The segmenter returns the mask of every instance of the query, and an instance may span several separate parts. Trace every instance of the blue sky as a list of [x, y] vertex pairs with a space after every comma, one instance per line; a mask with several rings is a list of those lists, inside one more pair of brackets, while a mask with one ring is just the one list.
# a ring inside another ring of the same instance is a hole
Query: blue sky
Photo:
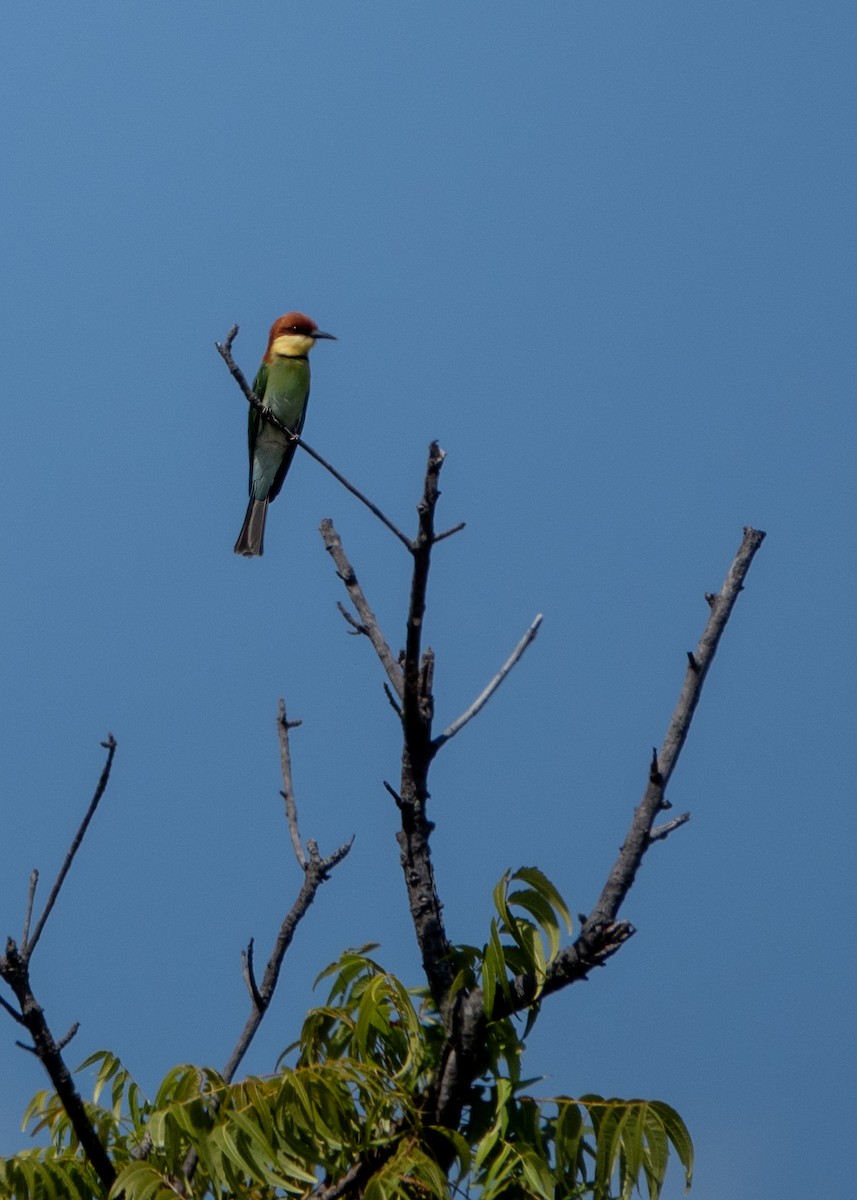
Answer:
[[[541, 865], [577, 911], [590, 909], [620, 843], [707, 612], [702, 594], [719, 586], [747, 523], [769, 532], [717, 659], [670, 797], [693, 821], [651, 854], [623, 912], [640, 932], [598, 976], [552, 1001], [530, 1040], [529, 1068], [550, 1092], [638, 1095], [669, 1100], [688, 1121], [698, 1149], [696, 1200], [844, 1195], [854, 1118], [853, 945], [855, 542], [854, 6], [845, 3], [359, 4], [123, 5], [94, 2], [9, 9], [2, 49], [3, 390], [0, 485], [6, 559], [2, 635], [7, 700], [0, 757], [2, 934], [19, 935], [29, 869], [41, 867], [44, 896], [95, 784], [108, 728], [120, 742], [112, 785], [34, 960], [34, 986], [57, 1033], [80, 1020], [71, 1061], [109, 1045], [148, 1089], [178, 1060], [223, 1065], [247, 1011], [238, 955], [252, 935], [262, 956], [300, 883], [281, 814], [274, 718], [279, 694], [305, 723], [292, 742], [303, 831], [328, 851], [354, 833], [355, 845], [303, 925], [249, 1070], [269, 1070], [310, 1002], [312, 977], [346, 946], [378, 940], [382, 960], [413, 984], [421, 981], [394, 841], [396, 815], [380, 781], [397, 776], [398, 736], [369, 644], [349, 637], [334, 605], [342, 597], [316, 528], [331, 515], [391, 643], [403, 639], [408, 560], [398, 543], [302, 454], [270, 515], [264, 560], [240, 561], [230, 551], [246, 506], [245, 404], [212, 347], [237, 322], [237, 360], [252, 374], [274, 316], [299, 307], [340, 338], [317, 347], [306, 438], [409, 529], [430, 438], [447, 449], [439, 521], [468, 527], [438, 549], [428, 615], [441, 728], [481, 690], [538, 610], [546, 614], [540, 637], [489, 707], [439, 758], [432, 778], [435, 866], [451, 938], [481, 944], [490, 918], [490, 889], [507, 866]], [[8, 1020], [0, 1038], [0, 1152], [21, 1147], [20, 1112], [44, 1078]]]

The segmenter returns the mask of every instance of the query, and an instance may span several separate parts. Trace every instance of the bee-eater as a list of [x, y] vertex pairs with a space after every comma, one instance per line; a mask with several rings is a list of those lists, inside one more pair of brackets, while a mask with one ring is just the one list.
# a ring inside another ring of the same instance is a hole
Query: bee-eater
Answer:
[[[310, 371], [308, 355], [317, 339], [335, 339], [334, 335], [320, 331], [310, 317], [298, 312], [289, 312], [275, 321], [271, 327], [267, 349], [254, 381], [253, 391], [280, 421], [298, 436], [303, 427], [310, 390]], [[296, 444], [268, 422], [251, 405], [249, 413], [249, 502], [243, 526], [234, 548], [235, 553], [249, 556], [262, 556], [264, 531], [268, 505], [278, 495], [296, 450]]]

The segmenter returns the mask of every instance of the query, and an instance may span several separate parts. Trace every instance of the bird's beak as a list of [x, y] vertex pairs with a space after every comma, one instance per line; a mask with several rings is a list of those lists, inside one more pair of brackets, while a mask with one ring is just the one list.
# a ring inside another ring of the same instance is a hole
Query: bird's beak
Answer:
[[315, 330], [312, 335], [314, 339], [321, 339], [338, 340], [335, 335], [323, 331]]

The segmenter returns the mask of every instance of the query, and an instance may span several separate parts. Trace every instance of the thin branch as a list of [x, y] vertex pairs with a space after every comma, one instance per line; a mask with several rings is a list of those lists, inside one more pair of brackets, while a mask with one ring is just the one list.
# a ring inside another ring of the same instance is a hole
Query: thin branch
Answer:
[[347, 624], [351, 626], [350, 632], [356, 636], [369, 636], [367, 628], [354, 618], [354, 617], [340, 601], [337, 601], [337, 607]]
[[[690, 819], [686, 813], [659, 826], [653, 824], [658, 813], [669, 807], [664, 793], [686, 739], [708, 669], [753, 559], [766, 535], [748, 527], [719, 594], [706, 597], [711, 612], [696, 652], [689, 657], [683, 687], [660, 752], [653, 752], [647, 786], [641, 803], [635, 811], [627, 836], [595, 907], [583, 921], [579, 937], [550, 964], [542, 988], [534, 976], [523, 974], [510, 982], [507, 994], [497, 994], [492, 1015], [494, 1021], [528, 1008], [538, 996], [543, 997], [586, 978], [593, 969], [604, 965], [636, 932], [631, 922], [616, 919], [620, 906], [632, 884], [646, 850]], [[467, 996], [457, 996], [457, 1023], [448, 1036], [443, 1068], [436, 1084], [435, 1120], [456, 1126], [472, 1081], [485, 1026], [484, 996], [478, 987]]]
[[652, 829], [649, 835], [649, 843], [664, 840], [675, 830], [687, 823], [690, 819], [691, 815], [688, 811], [677, 817]]
[[34, 868], [31, 872], [29, 880], [27, 904], [21, 941], [21, 946], [26, 947], [28, 943], [30, 927], [33, 913], [36, 891], [39, 878], [39, 874], [38, 869]]
[[482, 692], [464, 713], [451, 723], [445, 731], [433, 740], [432, 746], [435, 752], [455, 735], [472, 719], [478, 714], [522, 656], [537, 634], [543, 619], [542, 614], [537, 614], [530, 626], [507, 660]]
[[24, 1020], [21, 1014], [7, 1001], [0, 995], [0, 1005], [18, 1024], [24, 1024]]
[[274, 994], [283, 960], [298, 926], [312, 903], [319, 888], [329, 877], [329, 873], [349, 852], [354, 838], [342, 845], [328, 857], [322, 859], [314, 840], [308, 838], [306, 852], [302, 846], [298, 826], [297, 807], [293, 791], [288, 731], [300, 722], [288, 722], [284, 699], [279, 699], [277, 720], [283, 788], [282, 794], [285, 800], [290, 837], [295, 854], [305, 876], [297, 897], [283, 921], [261, 983], [256, 985], [252, 955], [252, 939], [244, 956], [245, 980], [249, 977], [253, 1005], [249, 1016], [223, 1071], [223, 1079], [230, 1082], [249, 1047]]
[[398, 808], [401, 808], [403, 803], [402, 798], [400, 795], [387, 780], [382, 781], [382, 782], [385, 789], [394, 800]]
[[350, 850], [352, 842], [347, 842], [325, 860], [310, 846], [310, 856], [304, 871], [304, 878], [299, 894], [283, 921], [261, 982], [253, 999], [253, 1006], [250, 1014], [223, 1071], [223, 1077], [227, 1083], [232, 1080], [255, 1035], [274, 994], [283, 960], [300, 922], [310, 907], [320, 886], [328, 877], [328, 873]]
[[57, 1049], [60, 1050], [64, 1049], [72, 1040], [79, 1030], [79, 1022], [74, 1022], [65, 1035], [57, 1041]]
[[[324, 859], [320, 856], [316, 842], [308, 838], [305, 853], [298, 832], [297, 808], [292, 787], [291, 765], [287, 731], [301, 722], [287, 721], [285, 702], [281, 699], [278, 705], [277, 725], [284, 788], [281, 794], [285, 798], [290, 836], [293, 848], [303, 871], [303, 881], [297, 897], [283, 920], [261, 982], [257, 985], [253, 961], [253, 938], [242, 955], [242, 973], [251, 996], [251, 1011], [222, 1072], [225, 1083], [231, 1083], [256, 1034], [274, 995], [283, 961], [298, 926], [314, 900], [319, 888], [328, 878], [333, 868], [347, 856], [353, 843], [353, 837]], [[198, 1153], [192, 1148], [185, 1157], [182, 1170], [185, 1178], [192, 1179], [198, 1162]]]
[[651, 834], [655, 819], [665, 806], [664, 794], [686, 740], [708, 671], [716, 653], [719, 643], [753, 560], [765, 537], [765, 533], [747, 527], [740, 546], [719, 592], [711, 598], [709, 618], [693, 657], [693, 664], [688, 663], [682, 688], [661, 748], [655, 757], [655, 766], [640, 804], [636, 810], [623, 846], [581, 936], [586, 938], [587, 930], [612, 923], [634, 880], [645, 853], [651, 843]]
[[466, 526], [466, 522], [460, 522], [454, 526], [434, 536], [434, 543], [436, 544], [445, 539], [463, 530]]
[[333, 559], [338, 573], [360, 618], [363, 630], [369, 638], [382, 664], [394, 691], [401, 701], [404, 694], [404, 684], [403, 673], [380, 629], [376, 618], [368, 603], [342, 545], [339, 535], [330, 519], [326, 518], [321, 522], [320, 531], [326, 549]]
[[[37, 938], [33, 938], [28, 952], [18, 948], [12, 939], [8, 939], [5, 954], [0, 960], [0, 975], [13, 991], [20, 1008], [21, 1023], [28, 1030], [34, 1045], [22, 1047], [35, 1053], [46, 1070], [80, 1145], [107, 1193], [116, 1180], [116, 1171], [108, 1154], [87, 1114], [86, 1107], [73, 1081], [71, 1073], [62, 1056], [61, 1048], [73, 1033], [76, 1027], [58, 1043], [52, 1036], [42, 1008], [32, 991], [29, 975], [30, 954]], [[111, 754], [116, 745], [111, 738], [108, 747]]]
[[107, 757], [92, 799], [86, 814], [70, 847], [48, 898], [41, 916], [31, 937], [27, 943], [21, 945], [21, 955], [28, 959], [37, 945], [48, 918], [55, 904], [62, 886], [89, 825], [108, 784], [117, 744], [112, 734], [108, 733], [106, 741], [101, 744], [107, 751]]
[[246, 985], [254, 1004], [260, 1012], [264, 1006], [255, 977], [253, 961], [254, 940], [251, 936], [246, 951], [242, 951], [242, 971]]
[[386, 696], [391, 706], [399, 719], [401, 720], [402, 716], [402, 710], [396, 698], [393, 694], [388, 685], [384, 682], [383, 687]]
[[224, 343], [215, 342], [215, 347], [250, 405], [259, 413], [262, 418], [288, 437], [324, 468], [344, 487], [362, 503], [410, 550], [410, 541], [386, 515], [354, 485], [305, 441], [280, 420], [275, 415], [252, 390], [242, 372], [235, 362], [231, 352], [233, 342], [238, 333], [239, 326], [233, 325], [228, 332]]
[[336, 1183], [328, 1185], [321, 1185], [310, 1194], [313, 1200], [337, 1200], [346, 1193], [351, 1186], [360, 1176], [369, 1172], [370, 1168], [366, 1161], [359, 1159]]
[[299, 830], [297, 810], [293, 786], [288, 731], [301, 723], [287, 721], [284, 698], [279, 699], [277, 723], [283, 788], [281, 794], [284, 800], [290, 837], [296, 858], [302, 869], [306, 871], [307, 859], [302, 844]]

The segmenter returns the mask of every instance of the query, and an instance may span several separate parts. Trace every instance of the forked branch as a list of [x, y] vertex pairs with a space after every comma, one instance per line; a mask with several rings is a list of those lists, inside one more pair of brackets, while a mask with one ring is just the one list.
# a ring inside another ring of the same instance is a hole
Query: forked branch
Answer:
[[324, 859], [319, 853], [317, 845], [311, 838], [303, 847], [300, 837], [292, 776], [289, 731], [302, 723], [287, 720], [285, 702], [281, 698], [278, 705], [277, 724], [282, 781], [282, 789], [290, 838], [295, 856], [304, 876], [301, 888], [291, 908], [284, 918], [261, 982], [256, 983], [253, 965], [253, 943], [252, 938], [243, 956], [243, 972], [251, 998], [251, 1012], [222, 1073], [225, 1081], [230, 1083], [247, 1051], [272, 1000], [284, 958], [300, 922], [304, 918], [320, 887], [329, 877], [329, 873], [350, 852], [353, 837]]
[[13, 992], [18, 1005], [18, 1011], [4, 999], [0, 1003], [5, 1011], [27, 1030], [32, 1040], [32, 1046], [17, 1043], [36, 1055], [42, 1063], [64, 1108], [76, 1136], [105, 1189], [109, 1190], [116, 1178], [116, 1173], [108, 1154], [87, 1114], [84, 1103], [74, 1084], [71, 1073], [61, 1053], [77, 1030], [76, 1022], [64, 1038], [55, 1038], [33, 991], [30, 976], [31, 958], [92, 819], [108, 785], [117, 744], [111, 733], [103, 744], [107, 754], [95, 791], [84, 818], [71, 844], [34, 930], [29, 934], [39, 873], [33, 870], [30, 877], [22, 941], [19, 947], [11, 937], [7, 940], [5, 953], [0, 959], [0, 976]]

